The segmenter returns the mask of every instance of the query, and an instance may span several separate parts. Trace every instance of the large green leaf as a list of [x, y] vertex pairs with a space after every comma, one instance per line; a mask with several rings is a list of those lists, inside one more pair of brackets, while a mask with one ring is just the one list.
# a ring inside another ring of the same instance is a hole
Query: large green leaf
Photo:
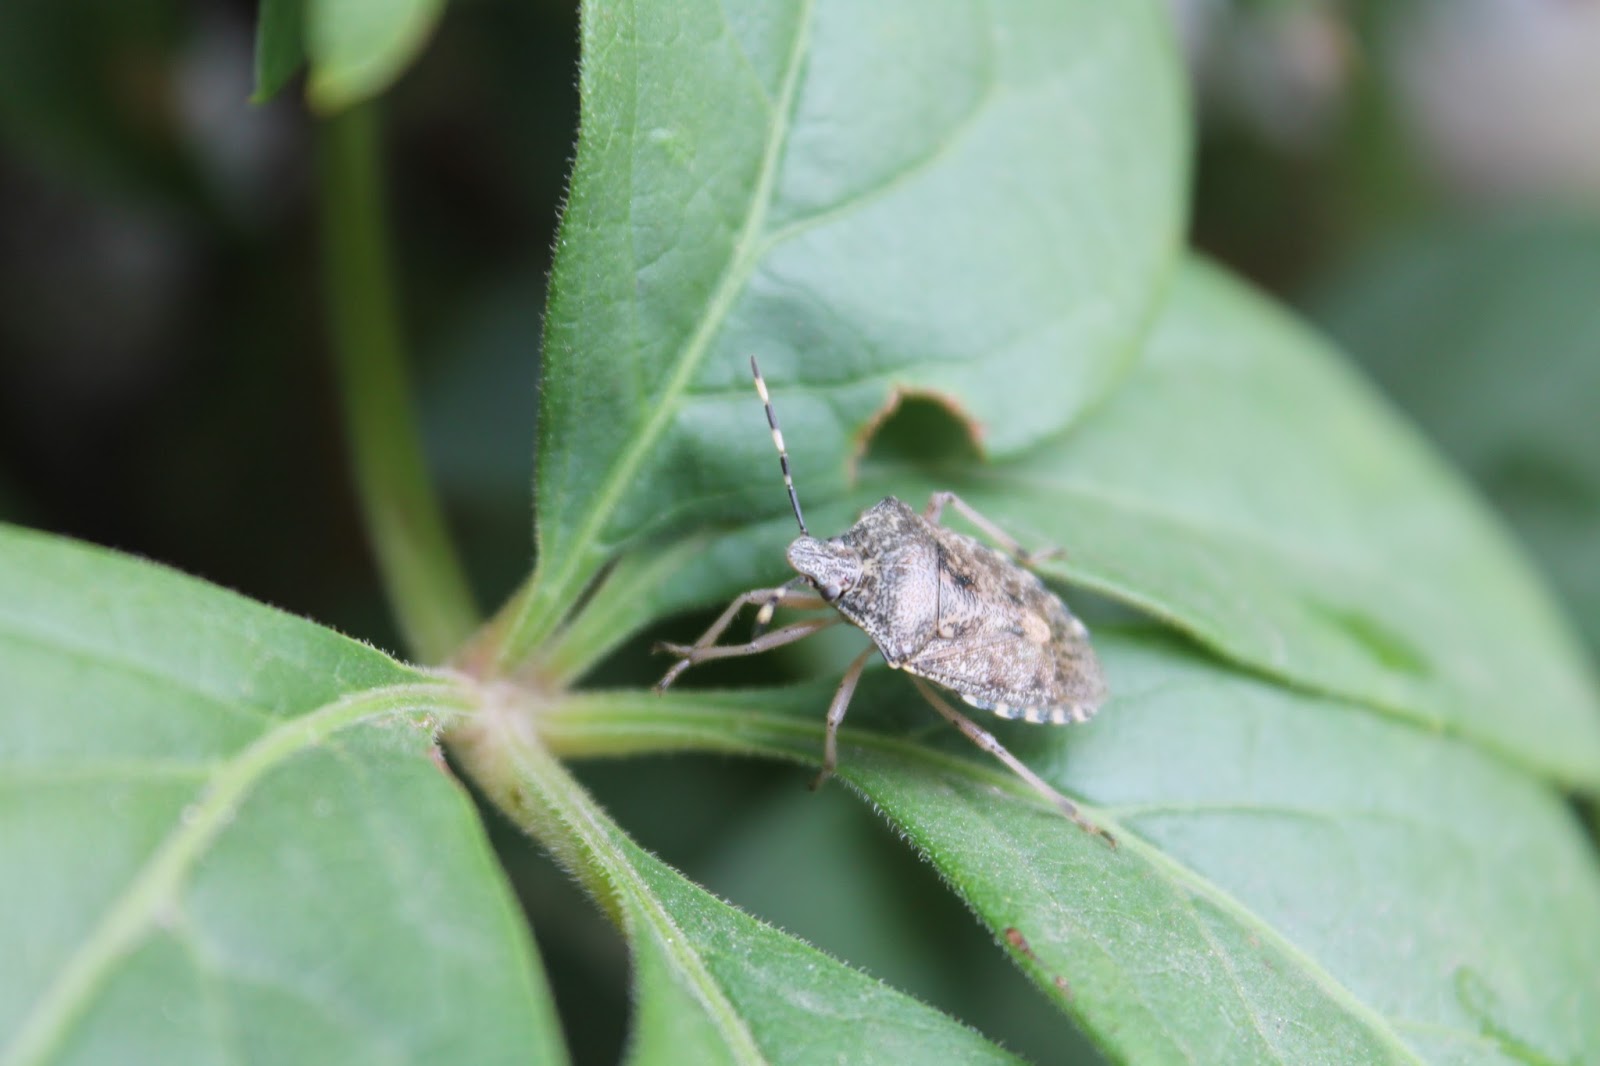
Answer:
[[720, 901], [633, 843], [531, 736], [525, 721], [490, 701], [483, 715], [454, 736], [454, 750], [514, 819], [536, 832], [602, 903], [627, 936], [632, 956], [634, 1013], [628, 1061], [641, 1064], [800, 1063], [1016, 1062], [1014, 1058], [954, 1021]]
[[1073, 554], [1068, 572], [1175, 622], [1243, 662], [1476, 740], [1569, 782], [1600, 786], [1600, 713], [1580, 654], [1545, 594], [1488, 512], [1315, 336], [1214, 271], [1198, 268], [1187, 272], [1155, 332], [1137, 376], [1085, 430], [1012, 467], [973, 471], [971, 495], [1035, 538], [1054, 530]]
[[[1061, 818], [907, 695], [905, 680], [883, 669], [868, 675], [841, 740], [841, 772], [932, 861], [1047, 997], [1079, 1022], [1115, 1059], [1138, 1062], [1579, 1062], [1600, 1056], [1592, 960], [1600, 956], [1600, 869], [1570, 811], [1550, 789], [1470, 744], [1329, 699], [1302, 695], [1206, 660], [1168, 637], [1109, 631], [1097, 641], [1118, 695], [1088, 726], [1055, 729], [1000, 724], [1003, 738], [1049, 780], [1074, 794], [1120, 841], [1115, 851]], [[785, 690], [580, 696], [544, 721], [545, 736], [560, 750], [594, 753], [690, 748], [752, 752], [816, 762], [828, 686]]]
[[433, 716], [461, 703], [460, 693], [357, 642], [160, 568], [33, 533], [0, 528], [0, 882], [0, 1062], [160, 1062], [557, 1061], [563, 1057], [537, 961], [467, 797], [431, 758]]
[[1120, 378], [1177, 246], [1183, 173], [1179, 75], [1164, 14], [1155, 3], [1044, 0], [988, 6], [959, 2], [717, 4], [716, 0], [640, 7], [598, 0], [585, 7], [581, 136], [552, 282], [545, 346], [537, 488], [539, 559], [536, 593], [522, 610], [513, 656], [538, 642], [617, 546], [660, 528], [773, 511], [770, 449], [755, 480], [748, 458], [771, 446], [750, 413], [748, 356], [759, 355], [775, 387], [785, 390], [788, 437], [807, 449], [807, 489], [817, 500], [838, 493], [860, 427], [899, 390], [933, 391], [958, 404], [991, 454], [1011, 454], [1069, 425]]
[[[1315, 336], [1212, 268], [1194, 263], [1180, 275], [1138, 366], [1114, 397], [1076, 429], [1009, 463], [880, 464], [867, 472], [855, 503], [864, 504], [890, 491], [919, 502], [934, 488], [954, 489], [1029, 544], [1065, 545], [1068, 559], [1051, 568], [1183, 628], [1233, 659], [1287, 680], [1354, 699], [1437, 730], [1459, 733], [1563, 781], [1600, 786], [1600, 716], [1581, 655], [1536, 581], [1483, 507]], [[778, 521], [724, 537], [645, 603], [663, 610], [782, 580], [782, 543], [793, 531]], [[841, 509], [820, 512], [814, 526], [850, 520]]]
[[1600, 525], [1600, 420], [1594, 407], [1600, 391], [1600, 305], [1594, 297], [1600, 273], [1600, 220], [1558, 216], [1497, 221], [1453, 230], [1435, 226], [1374, 249], [1326, 284], [1310, 303], [1311, 314], [1324, 324], [1495, 502], [1545, 566], [1593, 649], [1600, 649], [1600, 565], [1596, 565], [1595, 534]]

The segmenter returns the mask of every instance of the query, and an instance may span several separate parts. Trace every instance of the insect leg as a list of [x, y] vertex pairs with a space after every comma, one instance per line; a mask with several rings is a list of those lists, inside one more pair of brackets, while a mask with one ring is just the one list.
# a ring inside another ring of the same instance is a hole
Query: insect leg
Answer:
[[[791, 590], [786, 585], [775, 588], [751, 590], [735, 598], [718, 618], [692, 646], [697, 648], [712, 645], [728, 627], [741, 609], [748, 604], [771, 601], [802, 608], [827, 605], [820, 598]], [[671, 680], [665, 680], [657, 687], [664, 688]], [[680, 669], [670, 675], [674, 679]]]
[[654, 687], [659, 694], [672, 684], [689, 666], [709, 660], [757, 654], [801, 639], [817, 631], [842, 622], [842, 617], [832, 616], [804, 620], [765, 634], [755, 640], [735, 645], [713, 645], [705, 638], [693, 645], [683, 645], [664, 643], [657, 645], [657, 650], [680, 656], [678, 660]]
[[1034, 551], [1028, 550], [995, 523], [970, 506], [955, 493], [948, 491], [940, 491], [932, 494], [923, 516], [935, 524], [941, 524], [941, 516], [946, 505], [953, 505], [958, 512], [979, 529], [1004, 551], [1016, 558], [1023, 566], [1064, 554], [1059, 547], [1050, 547]]
[[874, 646], [868, 648], [850, 664], [829, 706], [826, 723], [823, 766], [810, 786], [813, 791], [819, 788], [833, 773], [837, 765], [837, 732], [843, 720], [859, 679], [868, 660], [878, 649]]
[[828, 607], [828, 603], [819, 596], [807, 591], [799, 591], [795, 588], [805, 583], [805, 578], [798, 576], [785, 584], [771, 591], [758, 610], [753, 627], [752, 638], [759, 637], [770, 623], [777, 607], [782, 605], [806, 609]]
[[1083, 816], [1076, 804], [1062, 795], [1003, 747], [995, 737], [949, 705], [919, 678], [912, 676], [911, 680], [922, 695], [939, 713], [954, 725], [973, 743], [1002, 761], [1009, 768], [1054, 805], [1063, 814], [1084, 830], [1105, 839], [1112, 847], [1116, 846], [1115, 838]]

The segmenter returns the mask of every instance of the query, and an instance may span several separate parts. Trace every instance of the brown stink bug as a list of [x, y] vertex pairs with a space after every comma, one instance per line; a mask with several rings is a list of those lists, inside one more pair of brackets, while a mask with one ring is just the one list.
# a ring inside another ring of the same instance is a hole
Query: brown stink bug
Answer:
[[[778, 453], [785, 483], [801, 534], [787, 549], [788, 564], [800, 575], [781, 587], [754, 590], [738, 597], [693, 645], [661, 644], [660, 649], [679, 657], [655, 688], [664, 692], [689, 666], [708, 660], [754, 654], [793, 642], [843, 620], [863, 630], [874, 643], [849, 665], [827, 713], [823, 766], [812, 787], [818, 787], [837, 767], [837, 733], [864, 666], [875, 652], [892, 668], [905, 671], [928, 702], [976, 745], [994, 755], [1077, 824], [1111, 841], [1112, 837], [1083, 817], [1077, 807], [1011, 754], [995, 738], [940, 697], [923, 679], [953, 691], [970, 705], [1010, 719], [1055, 724], [1086, 721], [1105, 698], [1105, 685], [1085, 627], [1027, 566], [1038, 558], [951, 492], [936, 492], [921, 514], [891, 496], [870, 507], [844, 534], [822, 540], [809, 535], [799, 504], [781, 432], [756, 360], [750, 363]], [[715, 643], [744, 606], [760, 603], [757, 635], [747, 643], [720, 646]], [[770, 632], [761, 632], [779, 605], [805, 609], [833, 608], [838, 615], [808, 618]], [[1003, 550], [939, 525], [944, 507], [952, 506]]]

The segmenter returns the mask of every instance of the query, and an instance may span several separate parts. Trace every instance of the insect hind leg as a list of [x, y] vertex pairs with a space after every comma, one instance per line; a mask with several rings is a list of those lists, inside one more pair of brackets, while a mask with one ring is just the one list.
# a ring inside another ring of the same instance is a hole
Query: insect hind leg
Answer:
[[1033, 550], [1025, 549], [1020, 543], [997, 524], [969, 505], [952, 491], [939, 491], [932, 494], [923, 514], [927, 520], [937, 525], [942, 524], [941, 519], [945, 506], [952, 506], [1005, 552], [1027, 566], [1065, 554], [1061, 548], [1054, 546]]
[[1028, 784], [1048, 800], [1064, 815], [1085, 831], [1102, 838], [1112, 847], [1116, 847], [1116, 840], [1111, 834], [1086, 818], [1074, 802], [1062, 795], [1003, 747], [995, 737], [952, 707], [919, 678], [912, 676], [911, 680], [923, 697], [944, 717], [954, 725], [974, 744], [997, 758]]

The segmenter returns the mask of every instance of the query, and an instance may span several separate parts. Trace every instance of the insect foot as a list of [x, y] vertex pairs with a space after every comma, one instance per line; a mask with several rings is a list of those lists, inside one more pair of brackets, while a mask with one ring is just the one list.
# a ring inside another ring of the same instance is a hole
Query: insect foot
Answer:
[[[818, 539], [807, 531], [778, 421], [755, 359], [750, 360], [800, 534], [785, 553], [798, 577], [783, 585], [750, 591], [736, 598], [693, 645], [662, 644], [658, 648], [678, 658], [654, 688], [663, 692], [689, 667], [709, 660], [757, 654], [784, 645], [844, 621], [863, 631], [873, 644], [848, 666], [827, 711], [822, 766], [812, 788], [820, 786], [837, 768], [837, 735], [864, 668], [873, 654], [881, 654], [890, 666], [909, 675], [923, 697], [974, 744], [996, 757], [1072, 822], [1115, 847], [1115, 839], [1084, 816], [1078, 808], [934, 691], [928, 681], [999, 717], [1052, 725], [1086, 721], [1105, 699], [1106, 687], [1086, 628], [1027, 566], [1055, 552], [1028, 552], [1002, 528], [950, 492], [935, 492], [922, 513], [889, 496], [864, 512], [853, 527], [836, 536]], [[716, 644], [742, 608], [758, 604], [756, 636], [742, 644]], [[834, 612], [762, 632], [779, 606]], [[998, 548], [939, 524], [946, 506], [951, 506]]]
[[1115, 837], [1085, 817], [1075, 803], [1060, 793], [1004, 748], [994, 736], [957, 711], [938, 695], [922, 680], [913, 677], [913, 684], [930, 704], [977, 746], [993, 755], [1055, 806], [1063, 814], [1084, 830], [1102, 838], [1113, 848], [1117, 847]]

